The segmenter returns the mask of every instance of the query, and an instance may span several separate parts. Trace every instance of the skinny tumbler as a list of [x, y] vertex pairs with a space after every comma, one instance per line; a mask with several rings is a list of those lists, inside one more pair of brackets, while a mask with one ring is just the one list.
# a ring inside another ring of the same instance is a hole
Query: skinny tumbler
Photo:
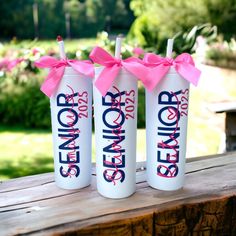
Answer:
[[[104, 98], [94, 85], [94, 109], [96, 149], [97, 185], [98, 192], [102, 195], [108, 198], [124, 198], [130, 196], [135, 192], [136, 178], [136, 140], [137, 118], [137, 101], [138, 97], [137, 90], [137, 78], [123, 68], [122, 68]], [[95, 69], [95, 81], [103, 69], [103, 67], [99, 67]]]
[[71, 67], [66, 67], [58, 88], [54, 94], [50, 98], [51, 115], [54, 153], [55, 181], [59, 187], [66, 189], [77, 189], [85, 187], [89, 185], [91, 180], [91, 148], [92, 126], [92, 79], [76, 71]]
[[176, 190], [182, 187], [184, 183], [185, 167], [186, 145], [188, 111], [189, 89], [189, 82], [183, 78], [175, 71], [174, 67], [170, 67], [169, 71], [165, 76], [151, 92], [146, 89], [146, 135], [147, 157], [147, 181], [151, 187], [162, 190]]

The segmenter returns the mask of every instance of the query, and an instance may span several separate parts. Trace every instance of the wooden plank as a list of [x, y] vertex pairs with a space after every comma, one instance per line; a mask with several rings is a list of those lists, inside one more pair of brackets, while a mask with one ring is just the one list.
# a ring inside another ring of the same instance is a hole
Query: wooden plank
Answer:
[[[13, 191], [13, 193], [9, 193], [1, 194], [0, 199], [1, 199], [0, 203], [1, 205], [1, 201], [4, 205], [19, 204], [24, 203], [28, 201], [31, 201], [42, 200], [46, 198], [51, 198], [64, 195], [66, 194], [68, 195], [72, 193], [77, 191], [78, 190], [73, 191], [63, 190], [56, 187], [54, 183], [45, 183], [47, 184], [37, 186], [32, 188], [26, 189], [20, 190], [22, 191], [17, 191], [18, 195], [22, 196], [21, 198], [17, 196]], [[209, 168], [212, 168], [213, 166], [218, 167], [223, 164], [223, 165], [227, 164], [231, 164], [235, 162], [235, 158], [230, 158], [234, 156], [234, 154], [233, 153], [228, 155], [219, 156], [213, 160], [211, 159], [202, 160], [197, 162], [196, 160], [192, 165], [187, 164], [187, 173], [196, 171]], [[139, 178], [139, 182], [141, 182], [145, 181], [145, 173], [141, 172], [142, 173], [139, 172], [140, 177]], [[84, 192], [92, 190], [89, 188], [87, 188], [82, 191]], [[47, 193], [47, 189], [51, 189], [50, 194], [45, 194]], [[95, 184], [93, 184], [94, 188], [95, 190]], [[37, 193], [40, 192], [41, 194]], [[10, 183], [12, 182], [11, 180]]]
[[229, 102], [223, 102], [217, 103], [213, 103], [209, 105], [210, 110], [211, 110], [217, 113], [228, 112], [236, 112], [236, 103], [235, 101], [231, 102], [231, 101]]
[[45, 174], [35, 175], [23, 177], [18, 178], [5, 181], [0, 181], [0, 193], [18, 190], [20, 189], [29, 188], [35, 186], [43, 185], [45, 184], [54, 182], [54, 178], [53, 173], [47, 173]]
[[[0, 193], [5, 192], [23, 189], [32, 187], [54, 183], [54, 178], [53, 173], [47, 173], [45, 174], [35, 175], [13, 179], [5, 181], [0, 181]], [[193, 168], [198, 168], [199, 170], [199, 166], [205, 165], [209, 166], [214, 165], [214, 164], [216, 160], [217, 162], [221, 162], [223, 158], [225, 162], [226, 161], [230, 162], [234, 161], [230, 158], [236, 153], [232, 152], [233, 153], [229, 152], [228, 153], [215, 155], [205, 156], [194, 158], [188, 158], [185, 162], [189, 163], [195, 161], [194, 165], [187, 165], [186, 167], [188, 172], [193, 170], [194, 172]], [[142, 170], [144, 170], [146, 166], [146, 162], [138, 162], [136, 166], [137, 169], [139, 174], [143, 175]], [[93, 164], [93, 169], [92, 173], [95, 174], [95, 167]], [[137, 183], [140, 181], [146, 181], [143, 179], [139, 179], [138, 178]], [[216, 159], [215, 160], [215, 161], [211, 161], [212, 158]]]
[[232, 225], [231, 221], [233, 214], [235, 210], [235, 198], [224, 198], [222, 199], [217, 199], [214, 201], [208, 201], [203, 203], [180, 205], [156, 215], [159, 217], [155, 217], [155, 234], [158, 235], [216, 235], [232, 235]]
[[[20, 177], [18, 178], [5, 181], [0, 181], [0, 193], [5, 192], [23, 189], [41, 185], [49, 184], [50, 183], [54, 183], [54, 174], [52, 173], [44, 173], [46, 174], [34, 175], [24, 177]], [[93, 164], [93, 168], [92, 173], [94, 176], [95, 172], [95, 164]]]
[[[45, 185], [53, 183], [54, 185], [54, 174], [52, 173], [44, 173], [46, 174], [34, 175], [23, 177], [21, 177], [4, 181], [0, 181], [0, 193], [12, 191], [29, 188], [36, 186]], [[145, 162], [138, 162], [137, 164], [137, 168], [138, 172], [146, 165]], [[96, 175], [95, 164], [93, 164], [92, 175]]]
[[226, 136], [236, 136], [236, 112], [227, 112], [226, 116], [225, 127]]
[[[45, 185], [52, 183], [54, 183], [54, 178], [53, 173], [47, 173], [45, 174], [35, 175], [13, 179], [5, 181], [0, 181], [0, 193], [28, 188], [36, 186]], [[209, 166], [214, 165], [215, 162], [221, 162], [223, 158], [225, 162], [226, 161], [231, 162], [234, 160], [231, 159], [232, 155], [236, 155], [235, 154], [234, 152], [230, 153], [222, 154], [208, 156], [204, 156], [195, 158], [189, 158], [185, 161], [188, 163], [195, 161], [194, 165], [188, 165], [187, 163], [186, 169], [187, 167], [187, 172], [196, 170], [196, 168], [201, 168], [201, 166], [205, 165]], [[137, 169], [139, 174], [144, 176], [144, 173], [142, 173], [146, 166], [146, 162], [138, 162], [136, 166]], [[145, 179], [138, 176], [137, 177], [137, 183], [141, 181], [141, 182], [146, 180]], [[93, 169], [92, 173], [95, 174], [95, 166], [93, 166]], [[214, 160], [216, 161], [211, 161], [212, 158], [216, 159]]]
[[188, 161], [186, 165], [186, 173], [194, 172], [203, 170], [211, 168], [218, 168], [222, 166], [229, 165], [235, 163], [236, 159], [235, 161], [236, 156], [235, 152], [232, 152], [223, 154], [215, 155], [214, 155], [206, 157], [200, 157], [198, 161], [198, 158], [194, 158], [191, 160], [192, 158], [186, 160], [188, 160]]
[[[213, 208], [213, 212], [218, 208], [214, 206], [220, 205], [221, 212], [214, 215], [225, 222], [228, 216], [232, 221], [231, 225], [236, 225], [235, 218], [236, 174], [235, 170], [236, 166], [236, 156], [234, 152], [228, 155], [218, 156], [204, 160], [197, 160], [187, 163], [187, 171], [185, 187], [181, 190], [173, 192], [165, 192], [156, 190], [149, 187], [145, 181], [145, 176], [144, 172], [138, 172], [140, 178], [137, 187], [137, 192], [129, 198], [117, 200], [105, 199], [97, 193], [95, 185], [95, 177], [90, 187], [80, 190], [75, 190], [71, 191], [58, 189], [52, 182], [41, 185], [34, 186], [18, 190], [4, 191], [0, 194], [0, 229], [1, 235], [31, 234], [40, 235], [63, 235], [67, 232], [75, 232], [79, 235], [110, 235], [118, 233], [118, 235], [140, 235], [137, 232], [145, 232], [141, 235], [167, 235], [171, 227], [173, 231], [178, 233], [171, 235], [179, 235], [180, 229], [184, 232], [191, 232], [197, 235], [206, 235], [202, 232], [209, 232], [218, 233], [212, 235], [224, 235], [222, 229], [222, 225], [214, 223], [217, 220], [211, 218], [213, 214], [208, 210]], [[196, 220], [191, 224], [190, 220], [193, 216], [196, 209], [201, 209], [201, 214], [198, 221]], [[213, 224], [210, 232], [203, 222], [205, 218], [209, 218], [209, 222]], [[5, 188], [8, 189], [7, 180], [4, 184]], [[229, 233], [228, 225], [225, 232]], [[165, 225], [163, 219], [168, 219]], [[186, 208], [189, 215], [186, 216]], [[171, 221], [176, 222], [170, 225]]]
[[[21, 178], [10, 181], [3, 182], [4, 186], [1, 189], [2, 193], [0, 196], [0, 207], [8, 205], [15, 205], [29, 202], [33, 201], [42, 200], [50, 198], [55, 198], [60, 196], [69, 195], [73, 193], [82, 191], [83, 193], [87, 194], [92, 191], [96, 190], [95, 182], [97, 181], [93, 178], [91, 186], [82, 190], [64, 190], [57, 187], [52, 180], [53, 176], [49, 174], [50, 181], [45, 180], [45, 174], [42, 175], [32, 176], [29, 177], [30, 181], [25, 184], [24, 182], [25, 178]], [[199, 171], [210, 168], [222, 166], [223, 165], [235, 163], [236, 159], [235, 152], [223, 155], [219, 155], [214, 158], [210, 157], [192, 162], [186, 164], [186, 173], [189, 173]], [[145, 182], [146, 178], [145, 171], [141, 171], [137, 173], [137, 183]], [[16, 187], [16, 192], [12, 190], [10, 191], [5, 191], [5, 189], [9, 190], [7, 183], [9, 182], [12, 189], [13, 182]], [[142, 163], [138, 166], [145, 166], [145, 163]], [[23, 184], [22, 188], [18, 187], [22, 182]], [[44, 178], [40, 182], [41, 176]], [[148, 183], [144, 183], [146, 187]], [[139, 187], [139, 185], [136, 186]], [[50, 192], [47, 191], [50, 190]]]
[[[181, 205], [181, 202], [170, 202], [170, 204], [163, 204], [144, 209], [139, 209], [135, 211], [116, 214], [106, 215], [102, 217], [94, 218], [92, 220], [93, 226], [90, 221], [81, 221], [73, 222], [73, 224], [68, 224], [47, 230], [47, 234], [60, 235], [69, 235], [75, 232], [79, 235], [98, 235], [102, 236], [111, 235], [163, 235], [205, 235], [206, 226], [204, 225], [205, 217], [212, 217], [212, 211], [205, 211], [206, 207], [204, 208], [205, 205], [210, 207], [211, 203], [215, 206], [214, 202], [220, 203], [225, 201], [225, 197], [219, 200], [219, 196], [211, 201], [207, 201], [207, 197], [199, 199], [204, 203], [197, 203], [187, 199], [185, 203]], [[117, 228], [121, 227], [126, 226], [126, 230], [124, 234], [118, 234]], [[180, 229], [180, 221], [185, 221], [181, 228], [183, 234], [179, 230], [178, 234], [173, 234]], [[45, 235], [45, 231], [43, 232], [36, 232], [32, 235]], [[231, 213], [235, 210], [227, 203], [221, 205], [228, 206], [228, 209], [232, 209]], [[221, 219], [220, 217], [222, 214], [217, 212], [217, 218]], [[163, 218], [167, 220], [165, 222], [160, 223], [160, 219], [164, 219]], [[227, 230], [228, 235], [235, 235], [233, 234], [228, 234], [229, 226]], [[224, 235], [222, 234], [210, 234], [213, 235]], [[213, 225], [213, 229], [217, 227]], [[189, 229], [184, 230], [184, 227]], [[152, 228], [150, 224], [152, 221]], [[222, 211], [225, 212], [230, 213], [227, 211]], [[230, 217], [233, 215], [227, 215]], [[135, 233], [139, 231], [139, 234]]]
[[227, 151], [231, 151], [236, 150], [236, 112], [227, 112], [226, 115], [225, 127], [226, 139], [226, 149]]

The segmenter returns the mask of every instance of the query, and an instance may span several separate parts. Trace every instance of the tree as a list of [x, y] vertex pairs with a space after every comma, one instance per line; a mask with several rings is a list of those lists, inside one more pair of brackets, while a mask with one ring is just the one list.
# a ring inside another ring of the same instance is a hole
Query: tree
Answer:
[[148, 47], [152, 46], [158, 49], [163, 48], [163, 42], [180, 32], [185, 32], [191, 29], [195, 25], [200, 25], [205, 23], [209, 23], [218, 27], [220, 33], [221, 33], [226, 37], [231, 37], [235, 35], [236, 31], [236, 24], [234, 22], [236, 18], [236, 0], [191, 0], [193, 1], [185, 0], [164, 0], [166, 1], [158, 0], [131, 0], [131, 8], [137, 17], [130, 30], [129, 37], [137, 41], [141, 46]]
[[33, 15], [32, 14], [32, 4], [35, 2], [32, 0], [26, 0], [28, 1], [20, 0], [8, 0], [6, 1], [1, 1], [0, 8], [0, 14], [1, 18], [0, 23], [0, 32], [1, 32], [0, 36], [3, 37], [11, 38], [15, 36], [20, 37], [32, 38], [34, 35]]
[[134, 19], [134, 17], [129, 7], [130, 0], [9, 0], [5, 1], [1, 1], [0, 8], [1, 21], [0, 22], [0, 28], [1, 32], [0, 37], [5, 38], [11, 38], [15, 36], [19, 38], [34, 38], [35, 32], [34, 33], [33, 12], [33, 4], [37, 2], [38, 10], [38, 20], [39, 18], [38, 29], [40, 38], [55, 38], [59, 33], [64, 37], [66, 32], [65, 27], [65, 15], [66, 13], [70, 15], [70, 28], [72, 37], [86, 37], [95, 36], [100, 31], [108, 29], [108, 30], [123, 29], [127, 31]]
[[207, 9], [207, 13], [209, 18], [209, 22], [210, 22], [218, 27], [218, 31], [223, 34], [224, 38], [226, 39], [230, 39], [231, 37], [235, 37], [236, 33], [236, 26], [235, 22], [236, 16], [236, 0], [205, 0], [205, 4]]

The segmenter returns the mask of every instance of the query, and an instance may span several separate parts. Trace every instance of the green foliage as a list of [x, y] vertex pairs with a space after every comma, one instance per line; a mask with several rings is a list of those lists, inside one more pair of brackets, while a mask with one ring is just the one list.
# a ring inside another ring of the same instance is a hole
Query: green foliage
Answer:
[[[40, 91], [39, 86], [40, 88], [39, 80], [35, 76], [30, 79], [34, 80], [34, 83], [29, 81], [25, 84], [18, 84], [12, 83], [11, 78], [5, 78], [4, 81], [0, 81], [0, 105], [1, 103], [0, 109], [1, 123], [5, 125], [18, 125], [29, 128], [42, 128], [51, 129], [50, 110], [49, 99]], [[139, 88], [138, 109], [138, 128], [145, 128], [145, 93], [143, 88]]]
[[[179, 54], [185, 52], [190, 53], [194, 53], [196, 44], [197, 37], [201, 35], [205, 38], [207, 38], [207, 42], [211, 42], [216, 39], [217, 35], [217, 29], [214, 25], [213, 27], [209, 24], [205, 24], [201, 25], [197, 25], [185, 32], [179, 32], [172, 37], [175, 39], [173, 50], [175, 54]], [[138, 40], [138, 44], [143, 46], [147, 52], [148, 51], [153, 52], [164, 55], [166, 51], [166, 45], [168, 37], [159, 37], [157, 30], [155, 35], [154, 32], [156, 31], [150, 31], [150, 25], [146, 27], [149, 24], [141, 25], [141, 31], [135, 23], [140, 23], [138, 19], [133, 25], [130, 32], [129, 37], [132, 41], [133, 36]], [[142, 20], [144, 18], [138, 18]]]
[[[44, 130], [38, 129], [26, 129], [21, 127], [5, 126], [0, 125], [0, 148], [1, 152], [0, 159], [0, 180], [30, 175], [49, 172], [53, 172], [53, 149], [52, 136], [51, 131]], [[137, 146], [138, 160], [144, 160], [145, 154], [145, 144], [144, 140], [145, 134], [145, 130], [137, 129]], [[95, 145], [92, 145], [92, 162], [95, 162]], [[95, 144], [95, 137], [93, 133], [92, 138], [92, 143]], [[14, 143], [14, 149], [12, 147]]]
[[[103, 48], [109, 52], [113, 55], [114, 55], [115, 51], [115, 40], [110, 40], [108, 37], [108, 33], [106, 32], [102, 32], [98, 34], [97, 38], [98, 42], [98, 46], [102, 47]], [[133, 56], [134, 45], [128, 43], [130, 42], [126, 39], [125, 38], [122, 42], [122, 46], [121, 53], [122, 58], [125, 59], [131, 56]]]
[[[195, 50], [195, 44], [198, 36], [200, 36], [200, 35], [207, 39], [208, 44], [209, 43], [216, 39], [217, 35], [217, 29], [214, 25], [213, 27], [209, 24], [202, 24], [204, 25], [199, 25], [195, 26], [189, 31], [185, 32], [181, 32], [177, 33], [174, 37], [175, 41], [174, 46], [174, 50], [176, 54], [179, 54], [183, 52], [193, 53]], [[163, 46], [161, 51], [164, 51], [166, 46], [167, 45], [160, 44]]]
[[[223, 33], [225, 37], [229, 35], [233, 36], [236, 32], [236, 26], [234, 23], [236, 16], [236, 0], [229, 1], [225, 0], [195, 0], [191, 1], [187, 0], [174, 0], [176, 1], [168, 0], [163, 1], [161, 0], [131, 0], [131, 8], [137, 17], [130, 30], [129, 37], [131, 39], [141, 46], [145, 47], [149, 51], [154, 51], [162, 54], [165, 52], [166, 42], [167, 38], [171, 38], [175, 37], [177, 45], [175, 49], [177, 53], [185, 51], [189, 52], [193, 52], [193, 45], [195, 44], [196, 38], [199, 35], [214, 37], [216, 36], [216, 29], [214, 26], [212, 29], [210, 25], [215, 25], [219, 28], [219, 33]], [[223, 16], [222, 18], [221, 12], [223, 12]], [[207, 25], [206, 22], [210, 22]]]
[[137, 125], [138, 128], [145, 128], [145, 89], [142, 87], [141, 86], [138, 90], [138, 111], [137, 116], [138, 120]]
[[0, 13], [1, 19], [0, 23], [1, 37], [5, 37], [10, 38], [14, 36], [22, 37], [23, 36], [26, 38], [32, 38], [33, 36], [34, 28], [32, 12], [32, 5], [34, 1], [34, 0], [13, 0], [9, 1], [1, 1], [0, 8]]
[[[38, 1], [38, 14], [39, 18], [38, 27], [38, 36], [42, 38], [56, 38], [58, 34], [65, 35], [65, 26], [64, 28], [65, 22], [64, 24], [65, 17], [63, 7], [63, 0], [54, 0], [50, 1], [46, 0], [40, 1]], [[22, 19], [20, 19], [19, 23], [24, 21], [25, 17], [29, 17], [31, 16], [27, 15]], [[16, 33], [15, 37], [25, 38], [23, 33], [20, 37]], [[34, 31], [31, 31], [32, 39], [34, 36]]]
[[0, 161], [0, 179], [16, 178], [17, 177], [35, 174], [49, 172], [53, 172], [52, 141], [52, 136], [50, 131], [35, 129], [28, 129], [20, 127], [8, 126], [4, 126], [0, 125], [0, 148], [1, 152]]
[[236, 43], [235, 39], [231, 39], [231, 41], [230, 42], [224, 41], [222, 39], [209, 46], [206, 53], [205, 63], [208, 64], [215, 66], [227, 68], [236, 69], [236, 63], [235, 65], [236, 57]]
[[0, 109], [1, 123], [11, 125], [21, 125], [25, 127], [38, 128], [50, 128], [50, 119], [49, 100], [42, 93], [39, 89], [40, 85], [39, 80], [34, 74], [33, 74], [27, 76], [32, 77], [26, 82], [17, 82], [9, 77], [5, 78], [1, 78], [0, 85], [0, 105], [1, 103]]
[[154, 17], [145, 14], [136, 19], [131, 28], [129, 33], [128, 37], [131, 41], [133, 39], [135, 43], [142, 46], [143, 47], [147, 48], [154, 45], [157, 45], [159, 36], [159, 25], [157, 19]]
[[[115, 29], [120, 30], [128, 30], [134, 19], [132, 12], [129, 7], [130, 0], [88, 0], [84, 1], [72, 0], [12, 0], [8, 1], [1, 1], [0, 10], [1, 20], [0, 22], [1, 38], [9, 38], [16, 37], [21, 39], [38, 37], [41, 38], [55, 38], [59, 34], [63, 36], [80, 37], [78, 38], [95, 36], [99, 31], [106, 30], [110, 31]], [[34, 3], [38, 12], [38, 27], [34, 26], [33, 9]], [[70, 32], [66, 33], [66, 15], [69, 16], [70, 28]]]
[[234, 0], [205, 0], [204, 2], [207, 10], [208, 20], [210, 22], [218, 27], [218, 31], [223, 35], [224, 39], [229, 40], [230, 40], [231, 37], [235, 37], [236, 35], [236, 26], [235, 22], [236, 16], [236, 1]]
[[[46, 71], [35, 68], [34, 61], [44, 55], [50, 55], [54, 56], [58, 55], [57, 49], [58, 45], [54, 42], [40, 42], [36, 40], [33, 41], [19, 42], [15, 40], [8, 45], [0, 45], [0, 56], [4, 58], [3, 60], [10, 58], [12, 60], [19, 58], [23, 58], [23, 61], [16, 65], [13, 69], [9, 70], [1, 67], [1, 59], [0, 62], [0, 115], [2, 124], [9, 125], [19, 125], [24, 127], [37, 128], [45, 128], [50, 129], [51, 125], [50, 116], [49, 99], [40, 90], [40, 86], [43, 80], [46, 76]], [[93, 40], [67, 41], [65, 43], [68, 58], [87, 59], [95, 43], [114, 54], [115, 42], [108, 39], [108, 35], [105, 31], [98, 35], [98, 38]], [[138, 119], [138, 127], [144, 127], [145, 123], [144, 112], [144, 90], [140, 89]], [[125, 58], [131, 56], [134, 48], [125, 41], [122, 47], [122, 57]]]

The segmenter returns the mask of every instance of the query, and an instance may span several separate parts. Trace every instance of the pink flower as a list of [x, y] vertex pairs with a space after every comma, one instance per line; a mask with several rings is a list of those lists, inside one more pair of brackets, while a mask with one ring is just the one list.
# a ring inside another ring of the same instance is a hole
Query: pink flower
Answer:
[[9, 62], [7, 66], [7, 69], [10, 71], [20, 63], [25, 60], [21, 58], [16, 58], [18, 59], [14, 59], [10, 61]]
[[32, 53], [35, 57], [36, 54], [40, 52], [37, 48], [33, 48], [32, 51]]
[[138, 57], [144, 54], [144, 50], [141, 48], [137, 47], [133, 49], [133, 51], [134, 55]]
[[4, 58], [4, 59], [0, 61], [0, 70], [6, 69], [4, 70], [9, 71], [10, 71], [16, 66], [23, 61], [25, 60], [23, 58], [19, 58], [11, 60], [7, 59], [9, 58]]
[[6, 69], [9, 62], [9, 59], [5, 58], [3, 58], [0, 62], [0, 70], [4, 69], [5, 67]]

